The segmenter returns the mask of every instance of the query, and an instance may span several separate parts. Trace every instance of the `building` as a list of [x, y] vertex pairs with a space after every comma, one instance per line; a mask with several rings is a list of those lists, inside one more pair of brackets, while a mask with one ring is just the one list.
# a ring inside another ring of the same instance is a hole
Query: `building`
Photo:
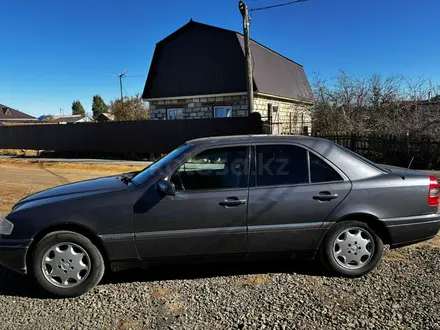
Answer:
[[70, 115], [56, 116], [46, 115], [38, 118], [39, 121], [43, 121], [44, 123], [55, 124], [69, 124], [74, 123], [72, 124], [79, 123], [90, 122], [94, 121], [85, 116], [79, 115]]
[[[142, 97], [150, 103], [150, 119], [162, 120], [206, 118], [217, 118], [249, 115], [246, 93], [246, 69], [244, 45], [244, 38], [240, 33], [196, 22], [191, 21], [164, 39], [157, 43]], [[261, 114], [263, 121], [269, 124], [273, 133], [288, 133], [301, 134], [306, 131], [310, 133], [310, 110], [314, 103], [314, 97], [303, 67], [299, 64], [252, 40], [251, 45], [254, 66], [253, 75], [255, 111]]]
[[38, 120], [34, 117], [29, 115], [12, 108], [9, 107], [2, 104], [0, 104], [0, 125], [7, 124], [29, 123]]
[[115, 120], [115, 116], [113, 114], [107, 113], [101, 113], [97, 118], [96, 116], [96, 121], [99, 122], [104, 122], [113, 121]]

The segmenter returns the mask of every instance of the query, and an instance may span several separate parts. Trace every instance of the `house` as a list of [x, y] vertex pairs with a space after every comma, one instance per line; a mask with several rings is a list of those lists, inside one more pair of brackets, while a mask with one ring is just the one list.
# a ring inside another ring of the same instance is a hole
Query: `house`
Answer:
[[8, 124], [27, 123], [36, 121], [37, 119], [34, 117], [7, 106], [0, 104], [0, 125], [4, 124]]
[[[142, 97], [150, 103], [150, 119], [162, 120], [206, 118], [216, 118], [249, 115], [246, 92], [246, 67], [243, 34], [197, 22], [191, 21], [164, 39], [157, 43]], [[314, 103], [314, 97], [309, 82], [301, 65], [262, 45], [251, 39], [251, 49], [253, 58], [254, 110], [261, 114], [263, 120], [271, 125], [273, 133], [292, 133], [299, 134], [310, 131], [310, 109]]]
[[71, 115], [55, 116], [48, 115], [39, 117], [39, 121], [44, 121], [45, 123], [56, 124], [67, 124], [74, 123], [72, 124], [78, 123], [91, 122], [93, 121], [89, 118], [85, 116], [79, 115]]
[[101, 123], [102, 122], [114, 121], [115, 120], [115, 116], [113, 114], [107, 113], [101, 113], [97, 118], [96, 116], [96, 121]]

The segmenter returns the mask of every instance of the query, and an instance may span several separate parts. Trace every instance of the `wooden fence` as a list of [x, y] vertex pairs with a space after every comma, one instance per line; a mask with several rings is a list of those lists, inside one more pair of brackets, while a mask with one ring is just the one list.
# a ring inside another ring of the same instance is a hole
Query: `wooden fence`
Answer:
[[426, 137], [398, 136], [370, 135], [365, 136], [351, 135], [319, 135], [319, 137], [325, 138], [333, 141], [340, 145], [344, 146], [377, 163], [407, 167], [412, 157], [415, 157], [411, 168], [424, 169], [436, 169], [440, 168], [440, 142]]
[[126, 155], [131, 154], [158, 155], [166, 153], [188, 140], [202, 137], [247, 134], [262, 134], [262, 128], [261, 119], [257, 116], [243, 117], [163, 121], [152, 120], [148, 121], [115, 122], [97, 123], [83, 123], [58, 125], [0, 126], [0, 149], [52, 150], [56, 151], [122, 154]]

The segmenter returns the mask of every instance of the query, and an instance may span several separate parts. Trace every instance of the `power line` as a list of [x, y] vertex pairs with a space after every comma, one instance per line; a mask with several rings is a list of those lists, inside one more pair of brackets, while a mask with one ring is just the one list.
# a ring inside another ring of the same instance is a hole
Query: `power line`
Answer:
[[296, 3], [308, 1], [309, 0], [294, 0], [296, 1], [292, 1], [285, 3], [274, 5], [264, 7], [254, 8], [249, 9], [250, 12], [257, 11], [266, 10], [279, 7], [290, 5]]

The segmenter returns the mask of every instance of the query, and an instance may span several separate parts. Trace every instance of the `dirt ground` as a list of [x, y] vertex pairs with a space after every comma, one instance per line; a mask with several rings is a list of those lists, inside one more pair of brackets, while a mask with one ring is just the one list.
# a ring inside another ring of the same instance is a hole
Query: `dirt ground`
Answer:
[[60, 185], [99, 177], [136, 171], [142, 169], [142, 167], [136, 166], [126, 166], [106, 164], [80, 164], [58, 163], [47, 163], [18, 160], [0, 160], [0, 213], [8, 213], [13, 205], [19, 200], [29, 194]]

